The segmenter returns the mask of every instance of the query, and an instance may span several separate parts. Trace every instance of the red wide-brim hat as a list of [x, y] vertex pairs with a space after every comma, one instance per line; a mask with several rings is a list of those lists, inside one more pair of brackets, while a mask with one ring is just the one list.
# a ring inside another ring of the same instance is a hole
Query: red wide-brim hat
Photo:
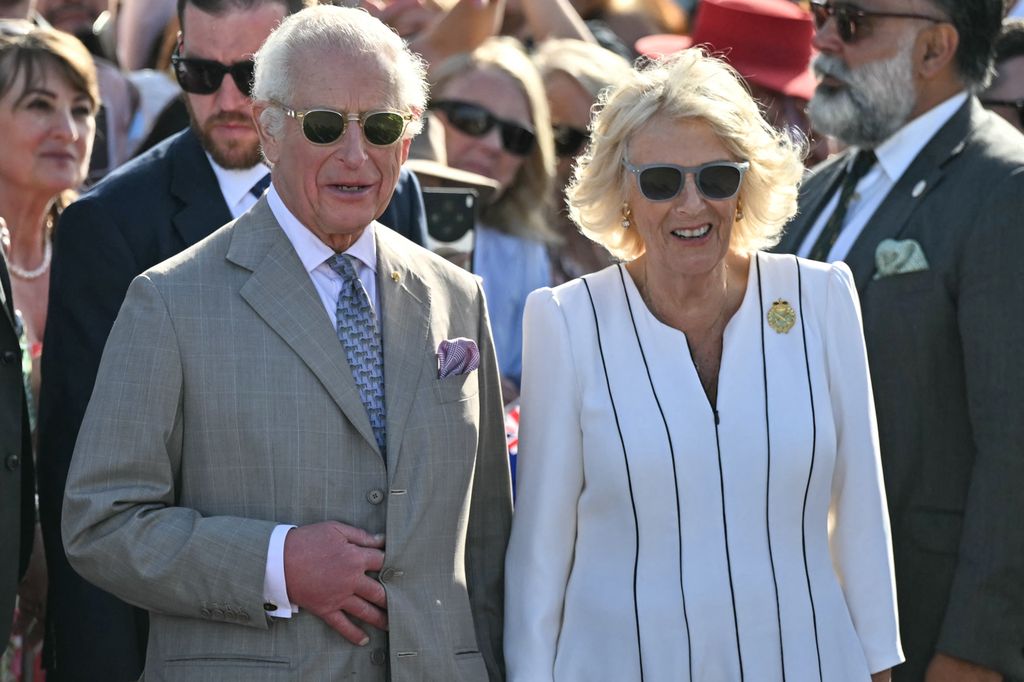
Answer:
[[784, 94], [809, 100], [815, 91], [816, 79], [810, 68], [814, 27], [811, 15], [795, 3], [785, 0], [701, 0], [691, 35], [655, 34], [640, 38], [634, 46], [638, 53], [655, 59], [697, 45], [707, 45], [711, 53], [720, 54], [749, 82]]

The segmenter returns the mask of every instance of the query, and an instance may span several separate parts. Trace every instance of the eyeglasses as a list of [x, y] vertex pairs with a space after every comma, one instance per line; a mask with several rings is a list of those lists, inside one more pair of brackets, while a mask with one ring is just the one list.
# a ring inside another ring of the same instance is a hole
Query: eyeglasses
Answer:
[[412, 114], [389, 110], [383, 110], [358, 113], [340, 112], [328, 109], [314, 109], [303, 111], [294, 110], [278, 102], [272, 103], [283, 109], [288, 116], [298, 121], [304, 136], [310, 143], [320, 146], [333, 144], [343, 136], [349, 121], [358, 123], [367, 142], [376, 146], [385, 146], [393, 144], [402, 137], [409, 122], [414, 118]]
[[636, 166], [624, 159], [623, 163], [628, 171], [635, 175], [639, 189], [648, 200], [657, 202], [672, 200], [683, 190], [686, 175], [692, 173], [695, 178], [695, 185], [700, 194], [710, 200], [724, 200], [735, 196], [739, 190], [744, 174], [749, 167], [749, 162], [734, 162], [716, 161], [693, 167], [684, 167], [672, 164], [651, 164]]
[[182, 57], [176, 50], [171, 59], [173, 69], [179, 84], [184, 91], [193, 94], [207, 95], [215, 92], [221, 87], [224, 76], [230, 74], [239, 91], [247, 97], [251, 97], [254, 67], [252, 58], [228, 65], [212, 60]]
[[864, 10], [849, 4], [834, 4], [828, 1], [812, 0], [811, 9], [816, 29], [821, 30], [830, 17], [835, 19], [837, 32], [842, 41], [849, 44], [856, 42], [863, 34], [865, 25], [871, 18], [902, 18], [926, 20], [936, 23], [946, 23], [945, 19], [920, 14], [873, 11]]
[[1013, 100], [991, 99], [981, 99], [981, 104], [987, 108], [1002, 107], [1012, 109], [1016, 112], [1020, 125], [1024, 128], [1024, 99]]
[[518, 156], [527, 156], [531, 151], [536, 139], [534, 132], [516, 123], [499, 118], [482, 106], [462, 101], [439, 101], [430, 104], [430, 108], [442, 111], [451, 125], [458, 130], [473, 137], [482, 137], [498, 125], [504, 150]]
[[553, 125], [555, 151], [557, 156], [562, 157], [571, 157], [575, 156], [589, 139], [589, 134], [587, 131], [566, 125]]

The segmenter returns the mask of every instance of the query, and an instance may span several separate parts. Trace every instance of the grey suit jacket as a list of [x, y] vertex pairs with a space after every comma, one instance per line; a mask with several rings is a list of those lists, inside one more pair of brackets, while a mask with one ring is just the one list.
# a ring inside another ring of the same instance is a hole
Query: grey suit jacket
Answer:
[[[1024, 251], [1024, 137], [970, 98], [923, 149], [872, 217], [847, 257], [860, 293], [879, 426], [883, 467], [891, 518], [902, 641], [908, 661], [894, 672], [894, 680], [920, 680], [935, 650], [992, 667], [1012, 677], [1024, 678], [1024, 465], [1024, 281], [1021, 264]], [[795, 252], [837, 184], [846, 154], [818, 167], [800, 190], [800, 214], [790, 226], [778, 250]], [[929, 263], [929, 269], [875, 279], [875, 251], [881, 239], [917, 240]]]
[[[187, 680], [481, 680], [502, 678], [503, 558], [510, 524], [511, 500], [498, 374], [482, 291], [473, 277], [382, 227], [376, 230], [384, 355], [388, 463], [382, 459], [337, 335], [298, 257], [263, 199], [248, 214], [134, 280], [108, 341], [70, 469], [63, 518], [65, 544], [74, 568], [99, 586], [152, 612], [145, 680]], [[277, 523], [305, 524], [334, 519], [387, 536], [386, 561], [380, 575], [388, 594], [389, 633], [373, 631], [367, 647], [354, 647], [304, 610], [290, 620], [270, 619], [263, 613], [263, 584], [270, 533]], [[474, 338], [482, 351], [479, 370], [439, 381], [435, 351], [441, 340], [455, 337]]]

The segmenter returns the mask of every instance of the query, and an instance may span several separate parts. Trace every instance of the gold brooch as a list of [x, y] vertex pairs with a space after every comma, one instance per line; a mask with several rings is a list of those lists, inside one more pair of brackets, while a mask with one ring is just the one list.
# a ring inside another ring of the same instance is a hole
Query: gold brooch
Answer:
[[767, 321], [770, 327], [777, 333], [788, 333], [794, 326], [796, 319], [796, 313], [790, 304], [786, 301], [782, 299], [777, 299], [771, 306], [767, 314]]
[[394, 271], [391, 273], [391, 277], [394, 282], [398, 282], [400, 279], [400, 275], [398, 271]]

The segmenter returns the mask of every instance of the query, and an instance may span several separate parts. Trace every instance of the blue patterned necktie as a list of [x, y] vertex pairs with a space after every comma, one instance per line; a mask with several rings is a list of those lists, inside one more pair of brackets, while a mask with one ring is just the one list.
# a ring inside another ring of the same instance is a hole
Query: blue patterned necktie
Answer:
[[337, 254], [328, 260], [328, 265], [343, 279], [336, 310], [337, 335], [343, 346], [363, 403], [366, 408], [375, 439], [382, 455], [385, 455], [385, 420], [383, 360], [381, 336], [369, 297], [358, 276], [350, 256]]

